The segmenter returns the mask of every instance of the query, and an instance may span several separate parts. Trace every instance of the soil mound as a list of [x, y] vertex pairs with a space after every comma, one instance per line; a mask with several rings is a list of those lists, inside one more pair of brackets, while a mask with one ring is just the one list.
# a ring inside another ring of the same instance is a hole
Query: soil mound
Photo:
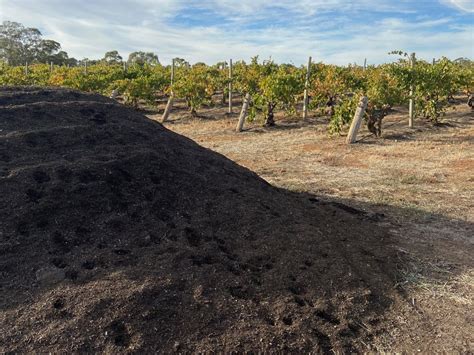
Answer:
[[130, 352], [267, 351], [322, 352], [367, 350], [366, 344], [381, 331], [381, 317], [391, 301], [394, 277], [388, 233], [376, 225], [362, 212], [344, 205], [322, 203], [315, 198], [276, 189], [250, 171], [184, 137], [178, 135], [138, 113], [104, 97], [62, 89], [10, 88], [0, 88], [0, 352]]

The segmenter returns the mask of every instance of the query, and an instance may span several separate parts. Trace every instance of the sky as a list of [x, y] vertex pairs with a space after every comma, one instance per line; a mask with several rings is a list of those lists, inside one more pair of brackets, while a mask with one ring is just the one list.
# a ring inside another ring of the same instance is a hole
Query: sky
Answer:
[[102, 58], [106, 51], [117, 50], [125, 59], [130, 52], [141, 50], [155, 52], [163, 64], [168, 64], [173, 57], [181, 57], [192, 63], [202, 61], [209, 64], [227, 60], [248, 60], [257, 54], [261, 58], [300, 65], [306, 62], [309, 55], [314, 61], [344, 65], [351, 63], [362, 64], [365, 58], [370, 65], [393, 61], [397, 58], [387, 53], [393, 50], [416, 52], [418, 58], [429, 60], [443, 56], [454, 59], [464, 56], [474, 60], [474, 0], [230, 0], [0, 0], [0, 21], [17, 21], [28, 27], [38, 28], [46, 38], [58, 41], [71, 57], [81, 58]]

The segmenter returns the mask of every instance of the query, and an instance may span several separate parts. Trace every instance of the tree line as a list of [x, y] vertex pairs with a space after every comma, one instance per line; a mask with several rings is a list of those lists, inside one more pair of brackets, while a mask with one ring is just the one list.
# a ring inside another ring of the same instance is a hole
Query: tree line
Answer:
[[92, 65], [100, 63], [115, 64], [119, 64], [123, 63], [144, 65], [146, 63], [150, 65], [155, 65], [159, 64], [159, 60], [158, 55], [152, 52], [137, 51], [130, 54], [125, 62], [117, 50], [107, 51], [101, 59], [91, 59], [87, 58], [77, 59], [69, 56], [67, 52], [61, 49], [61, 44], [55, 40], [45, 39], [39, 29], [25, 26], [19, 22], [4, 21], [0, 26], [0, 61], [13, 66], [38, 63], [70, 66], [71, 67], [83, 65], [86, 63]]

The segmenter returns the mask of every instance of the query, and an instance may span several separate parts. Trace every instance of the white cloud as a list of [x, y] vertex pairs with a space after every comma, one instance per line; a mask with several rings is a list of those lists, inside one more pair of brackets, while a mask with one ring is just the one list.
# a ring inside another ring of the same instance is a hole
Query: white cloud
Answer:
[[474, 13], [474, 0], [441, 0], [441, 2], [447, 5], [449, 5], [456, 8], [469, 13]]

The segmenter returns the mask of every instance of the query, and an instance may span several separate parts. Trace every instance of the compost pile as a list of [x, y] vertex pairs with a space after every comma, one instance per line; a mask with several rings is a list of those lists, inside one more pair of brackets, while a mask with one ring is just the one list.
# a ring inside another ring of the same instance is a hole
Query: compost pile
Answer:
[[367, 344], [382, 331], [382, 315], [392, 303], [392, 290], [395, 284], [392, 260], [394, 254], [387, 231], [378, 226], [364, 212], [339, 204], [325, 203], [314, 197], [276, 189], [250, 171], [186, 138], [172, 132], [141, 114], [105, 97], [70, 90], [3, 87], [0, 93], [0, 352], [131, 352], [266, 351], [319, 352], [368, 350]]

